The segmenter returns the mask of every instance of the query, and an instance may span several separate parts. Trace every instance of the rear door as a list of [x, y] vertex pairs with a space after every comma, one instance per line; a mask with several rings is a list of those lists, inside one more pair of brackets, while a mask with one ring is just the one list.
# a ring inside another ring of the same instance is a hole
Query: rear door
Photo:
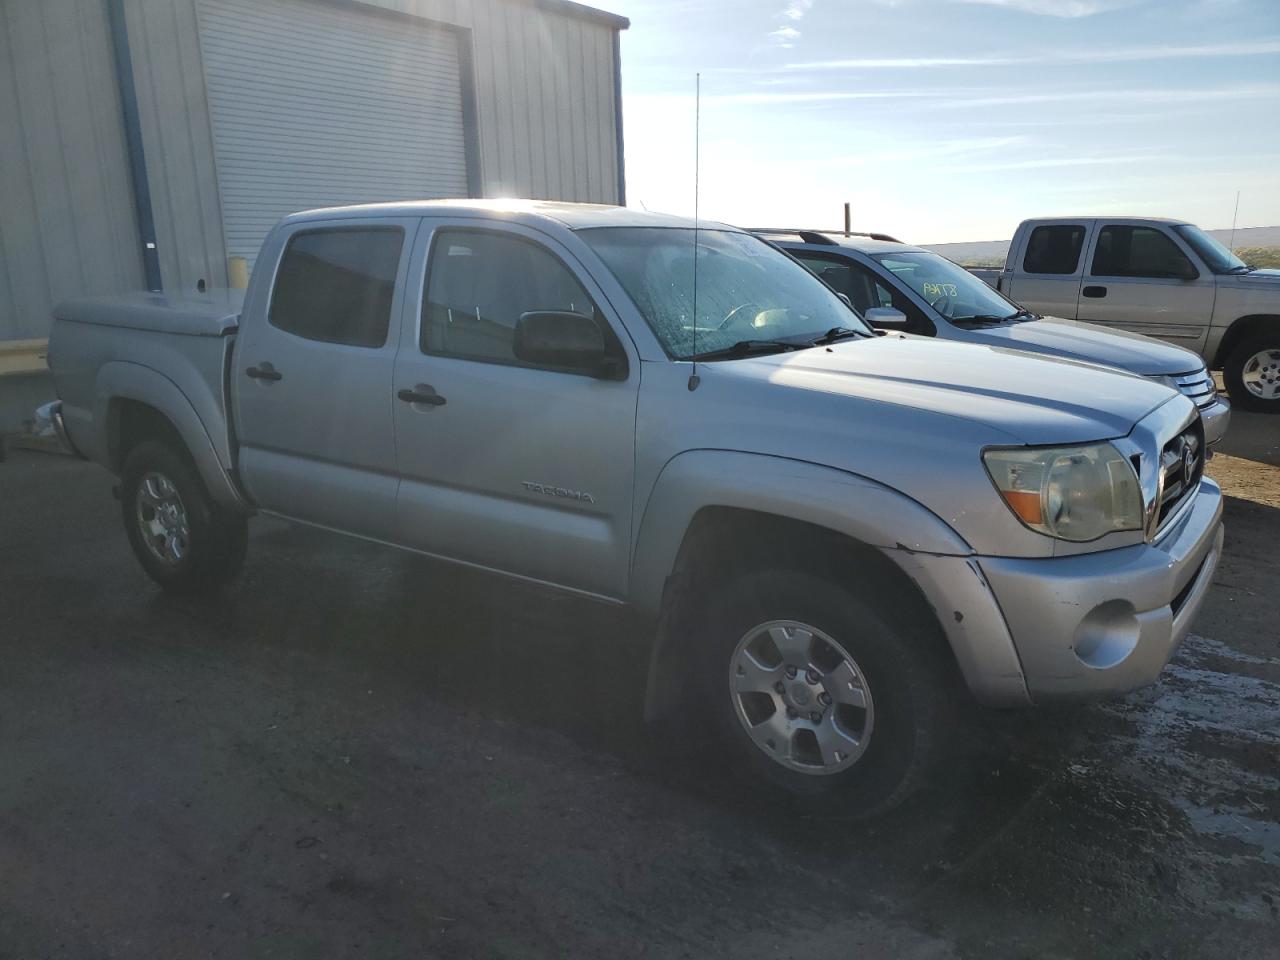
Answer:
[[1207, 335], [1216, 293], [1214, 277], [1172, 233], [1155, 224], [1099, 221], [1089, 252], [1089, 267], [1082, 287], [1077, 316], [1081, 319], [1167, 340], [1200, 353]]
[[273, 283], [256, 284], [245, 312], [232, 371], [242, 480], [256, 504], [266, 511], [374, 538], [393, 539], [397, 478], [392, 416], [391, 382], [398, 343], [397, 327], [408, 256], [418, 221], [411, 219], [370, 218], [296, 224], [272, 235], [255, 270], [273, 271]]
[[1009, 288], [1001, 291], [1021, 305], [1040, 314], [1071, 319], [1076, 317], [1084, 262], [1084, 252], [1092, 221], [1087, 219], [1036, 224], [1018, 240], [1020, 248], [1014, 252], [1015, 260]]
[[[426, 552], [617, 599], [625, 595], [629, 564], [635, 428], [640, 366], [631, 343], [600, 291], [568, 251], [541, 232], [511, 224], [495, 229], [471, 220], [425, 219], [409, 276], [416, 300], [408, 306], [395, 373], [395, 391], [434, 398], [430, 403], [396, 399], [394, 417], [401, 482], [398, 505], [399, 540]], [[522, 313], [537, 310], [565, 310], [603, 316], [629, 358], [626, 379], [606, 380], [523, 364], [512, 352], [514, 326]]]

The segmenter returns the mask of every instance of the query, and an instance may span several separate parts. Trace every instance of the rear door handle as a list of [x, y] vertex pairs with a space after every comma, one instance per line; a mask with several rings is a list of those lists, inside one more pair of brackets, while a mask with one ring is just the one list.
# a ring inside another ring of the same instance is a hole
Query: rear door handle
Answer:
[[1104, 298], [1108, 292], [1106, 286], [1085, 286], [1082, 291], [1082, 296], [1089, 298]]
[[442, 406], [447, 402], [445, 398], [435, 392], [434, 388], [426, 384], [420, 384], [413, 388], [405, 388], [398, 391], [397, 396], [401, 401], [412, 404], [424, 404], [432, 406]]
[[275, 382], [282, 379], [282, 374], [274, 369], [270, 363], [265, 362], [260, 365], [251, 366], [245, 370], [247, 377], [255, 379]]

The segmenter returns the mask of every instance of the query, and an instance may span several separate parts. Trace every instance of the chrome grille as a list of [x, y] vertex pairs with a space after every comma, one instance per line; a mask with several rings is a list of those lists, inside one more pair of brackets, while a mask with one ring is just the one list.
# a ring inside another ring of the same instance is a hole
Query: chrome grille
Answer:
[[1207, 368], [1203, 367], [1194, 372], [1174, 375], [1171, 379], [1176, 389], [1195, 403], [1198, 408], [1203, 409], [1212, 405], [1216, 398], [1216, 385]]
[[1169, 519], [1175, 515], [1182, 504], [1195, 493], [1204, 470], [1204, 436], [1202, 424], [1198, 416], [1193, 422], [1166, 443], [1162, 449], [1159, 463], [1160, 467], [1159, 500], [1156, 525], [1157, 530], [1161, 529]]

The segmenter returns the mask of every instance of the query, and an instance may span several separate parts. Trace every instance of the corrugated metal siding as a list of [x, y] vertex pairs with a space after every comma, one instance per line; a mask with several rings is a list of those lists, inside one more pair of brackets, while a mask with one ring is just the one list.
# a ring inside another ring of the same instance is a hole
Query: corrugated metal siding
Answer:
[[457, 33], [428, 23], [386, 16], [382, 11], [296, 0], [200, 0], [198, 9], [228, 254], [253, 261], [264, 236], [281, 217], [304, 208], [415, 197], [431, 198], [466, 196], [467, 176]]
[[[51, 304], [64, 296], [142, 288], [144, 282], [104, 0], [0, 0], [0, 293], [0, 339], [44, 336]], [[482, 193], [486, 195], [615, 202], [618, 196], [613, 45], [615, 30], [607, 24], [546, 9], [529, 0], [375, 0], [371, 5], [470, 30]], [[124, 0], [162, 276], [166, 290], [193, 291], [201, 278], [213, 286], [225, 285], [227, 251], [214, 157], [214, 144], [195, 0]], [[357, 11], [360, 3], [308, 3]]]
[[61, 298], [88, 293], [108, 293], [141, 287], [143, 278], [105, 4], [75, 0], [0, 0], [0, 187], [0, 340], [46, 337], [51, 306]]
[[[371, 0], [370, 5], [471, 31], [482, 193], [487, 196], [527, 196], [536, 198], [612, 202], [618, 199], [613, 27], [540, 8], [535, 3], [506, 0]], [[191, 289], [201, 276], [216, 286], [226, 283], [225, 249], [216, 176], [208, 96], [200, 80], [205, 70], [197, 38], [195, 0], [124, 0], [130, 26], [134, 63], [165, 287]], [[362, 4], [337, 4], [356, 9]]]
[[211, 286], [227, 285], [226, 256], [214, 163], [213, 144], [194, 0], [124, 0], [152, 201], [163, 284], [167, 291], [193, 292], [202, 278]]

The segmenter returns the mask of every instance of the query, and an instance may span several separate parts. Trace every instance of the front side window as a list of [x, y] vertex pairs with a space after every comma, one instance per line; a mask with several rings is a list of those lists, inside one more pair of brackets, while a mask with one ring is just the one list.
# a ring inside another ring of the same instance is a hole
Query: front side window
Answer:
[[514, 331], [521, 314], [536, 311], [565, 311], [593, 317], [596, 307], [577, 279], [560, 260], [540, 245], [514, 236], [486, 231], [445, 229], [438, 232], [432, 244], [421, 332], [421, 347], [424, 352], [499, 363], [524, 365], [513, 353]]
[[1052, 225], [1035, 227], [1030, 235], [1023, 264], [1024, 271], [1028, 273], [1058, 275], [1070, 275], [1076, 272], [1079, 262], [1086, 229], [1079, 225]]
[[868, 268], [858, 263], [797, 251], [794, 255], [821, 279], [838, 292], [848, 296], [855, 309], [863, 316], [871, 308], [886, 307], [900, 310], [909, 319], [905, 330], [930, 336], [936, 331], [917, 306], [898, 290], [887, 285]]
[[1092, 276], [1159, 278], [1184, 278], [1194, 275], [1194, 267], [1172, 240], [1161, 231], [1150, 227], [1115, 225], [1107, 225], [1099, 233], [1091, 269]]
[[958, 324], [974, 321], [984, 323], [1030, 317], [978, 277], [944, 257], [925, 251], [905, 251], [871, 256], [903, 284], [911, 289], [946, 319]]
[[868, 327], [826, 286], [818, 281], [806, 268], [768, 244], [748, 234], [723, 230], [697, 230], [696, 318], [695, 313], [694, 229], [639, 226], [580, 229], [579, 235], [597, 253], [629, 295], [669, 355], [677, 359], [725, 350], [749, 341], [794, 341], [799, 346], [837, 327], [871, 333]]
[[339, 227], [296, 232], [288, 242], [278, 270], [268, 315], [270, 325], [309, 340], [374, 348], [386, 343], [396, 276], [403, 244], [403, 230], [399, 227]]

